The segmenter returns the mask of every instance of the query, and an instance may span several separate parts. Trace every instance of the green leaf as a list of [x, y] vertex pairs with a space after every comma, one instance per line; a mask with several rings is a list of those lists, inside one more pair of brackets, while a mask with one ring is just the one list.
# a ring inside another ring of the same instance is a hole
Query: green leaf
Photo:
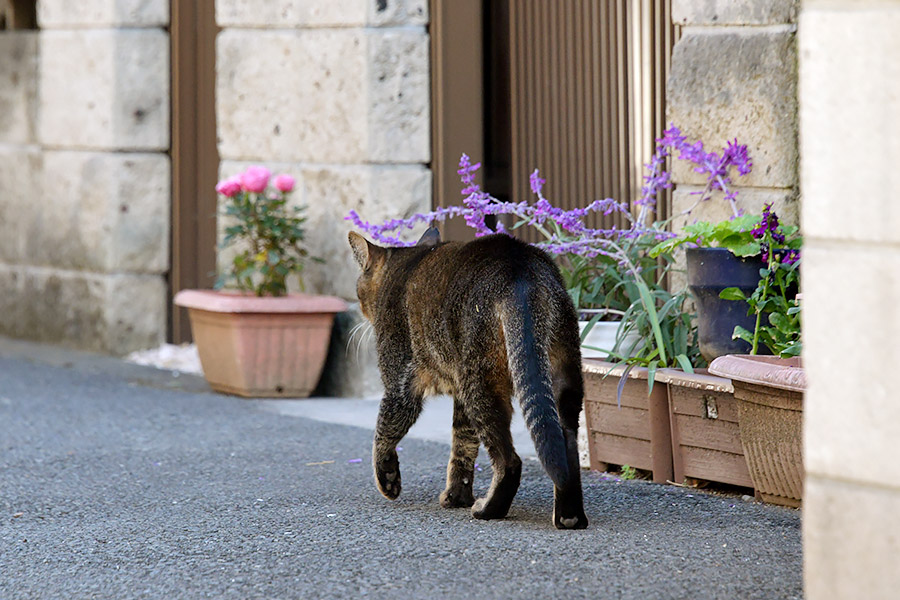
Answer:
[[680, 354], [675, 357], [677, 362], [686, 373], [693, 373], [694, 371], [689, 359], [685, 354]]
[[726, 300], [736, 301], [747, 300], [747, 298], [743, 291], [736, 287], [731, 287], [725, 289], [720, 292], [719, 297]]
[[740, 326], [735, 326], [734, 333], [733, 331], [732, 339], [740, 339], [748, 343], [752, 344], [753, 338], [753, 334], [744, 328]]
[[778, 329], [781, 333], [790, 333], [794, 328], [790, 320], [782, 314], [774, 312], [769, 315], [769, 322]]
[[779, 356], [783, 358], [787, 358], [796, 356], [800, 356], [802, 351], [802, 344], [799, 342], [795, 342], [780, 352]]
[[761, 247], [759, 242], [748, 242], [736, 245], [729, 248], [732, 253], [737, 256], [742, 257], [755, 256], [761, 253]]

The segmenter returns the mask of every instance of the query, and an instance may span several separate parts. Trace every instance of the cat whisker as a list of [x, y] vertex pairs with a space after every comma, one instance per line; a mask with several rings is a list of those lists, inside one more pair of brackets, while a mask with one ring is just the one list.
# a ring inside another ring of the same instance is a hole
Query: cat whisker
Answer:
[[357, 344], [357, 362], [361, 362], [360, 361], [359, 355], [363, 348], [368, 346], [371, 341], [374, 337], [374, 327], [366, 320], [365, 325], [367, 326], [364, 330], [363, 334]]
[[[365, 334], [365, 329], [366, 321], [361, 321], [354, 326], [350, 331], [347, 342], [345, 352], [349, 354], [350, 348], [355, 338], [358, 334], [362, 338]], [[357, 339], [357, 348], [359, 343]]]

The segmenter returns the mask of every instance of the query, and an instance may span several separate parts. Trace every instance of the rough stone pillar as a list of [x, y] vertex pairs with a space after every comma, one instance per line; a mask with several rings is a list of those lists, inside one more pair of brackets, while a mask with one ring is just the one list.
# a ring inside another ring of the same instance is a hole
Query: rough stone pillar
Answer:
[[[751, 213], [759, 213], [765, 203], [774, 202], [777, 212], [790, 222], [798, 221], [798, 189], [796, 15], [796, 0], [673, 0], [673, 20], [682, 26], [682, 37], [674, 48], [667, 90], [667, 120], [679, 126], [690, 140], [703, 140], [707, 151], [722, 148], [731, 138], [747, 144], [754, 166], [750, 175], [735, 178], [740, 191], [738, 206]], [[673, 196], [673, 215], [682, 212], [694, 204], [696, 196], [690, 193], [703, 189], [706, 179], [685, 163], [675, 161], [673, 176], [676, 187]], [[731, 215], [728, 203], [719, 201], [720, 195], [693, 212], [689, 220], [720, 220]], [[674, 225], [679, 228], [688, 220], [679, 218]]]
[[809, 381], [804, 410], [806, 479], [803, 526], [805, 596], [811, 600], [896, 597], [900, 588], [900, 461], [900, 411], [896, 373], [899, 358], [900, 318], [895, 291], [900, 288], [900, 206], [896, 198], [900, 183], [897, 161], [900, 149], [900, 0], [804, 0], [799, 22], [801, 179], [804, 195], [802, 222], [806, 240], [803, 266], [804, 306], [804, 359]]
[[[342, 218], [353, 208], [369, 220], [378, 221], [431, 209], [429, 72], [428, 0], [218, 0], [215, 15], [222, 30], [217, 39], [217, 119], [222, 175], [229, 175], [251, 164], [264, 164], [275, 172], [288, 172], [298, 180], [294, 200], [308, 205], [307, 241], [313, 254], [326, 259], [323, 265], [309, 264], [304, 277], [308, 291], [335, 294], [354, 301], [357, 272], [346, 238], [351, 225]], [[371, 344], [347, 346], [347, 328], [360, 320], [358, 315], [339, 319], [326, 378], [329, 393], [367, 395], [379, 391]]]
[[0, 333], [118, 353], [157, 345], [165, 335], [166, 298], [164, 273], [168, 270], [169, 206], [169, 111], [168, 6], [167, 0], [42, 0], [38, 4], [39, 31], [18, 40], [3, 35], [0, 44], [33, 45], [23, 52], [34, 60], [12, 62], [24, 72], [18, 79], [27, 83], [13, 88], [13, 129], [5, 127], [0, 118], [0, 140], [20, 142], [16, 148], [0, 147], [0, 172], [9, 169], [15, 177], [0, 177], [4, 192], [0, 197], [0, 239], [0, 289], [4, 289], [0, 319]]

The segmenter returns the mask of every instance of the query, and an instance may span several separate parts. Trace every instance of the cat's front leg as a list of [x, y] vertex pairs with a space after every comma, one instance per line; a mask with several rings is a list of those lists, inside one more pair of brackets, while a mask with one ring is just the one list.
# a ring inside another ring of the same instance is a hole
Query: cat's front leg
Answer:
[[373, 447], [373, 464], [377, 489], [382, 495], [392, 500], [398, 497], [402, 489], [398, 455], [396, 451], [397, 445], [417, 419], [422, 410], [422, 397], [408, 392], [400, 394], [387, 394], [382, 400], [377, 421]]

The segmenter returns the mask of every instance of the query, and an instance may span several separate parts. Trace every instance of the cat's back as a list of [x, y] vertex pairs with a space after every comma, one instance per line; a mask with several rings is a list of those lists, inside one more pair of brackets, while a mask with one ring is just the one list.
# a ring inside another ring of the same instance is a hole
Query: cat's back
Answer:
[[536, 277], [561, 284], [557, 267], [546, 253], [505, 233], [481, 237], [469, 242], [449, 242], [436, 247], [420, 264], [422, 272], [419, 277], [436, 283], [441, 282], [451, 288], [455, 287], [469, 290], [510, 284], [517, 279]]
[[532, 304], [540, 305], [541, 313], [553, 313], [553, 320], [576, 318], [557, 266], [546, 253], [526, 243], [504, 234], [495, 234], [467, 242], [449, 242], [432, 248], [418, 263], [408, 282], [406, 293], [406, 302], [414, 329], [424, 333], [440, 327], [443, 333], [456, 336], [466, 329], [489, 326], [498, 307], [511, 301], [514, 295], [525, 290]]

